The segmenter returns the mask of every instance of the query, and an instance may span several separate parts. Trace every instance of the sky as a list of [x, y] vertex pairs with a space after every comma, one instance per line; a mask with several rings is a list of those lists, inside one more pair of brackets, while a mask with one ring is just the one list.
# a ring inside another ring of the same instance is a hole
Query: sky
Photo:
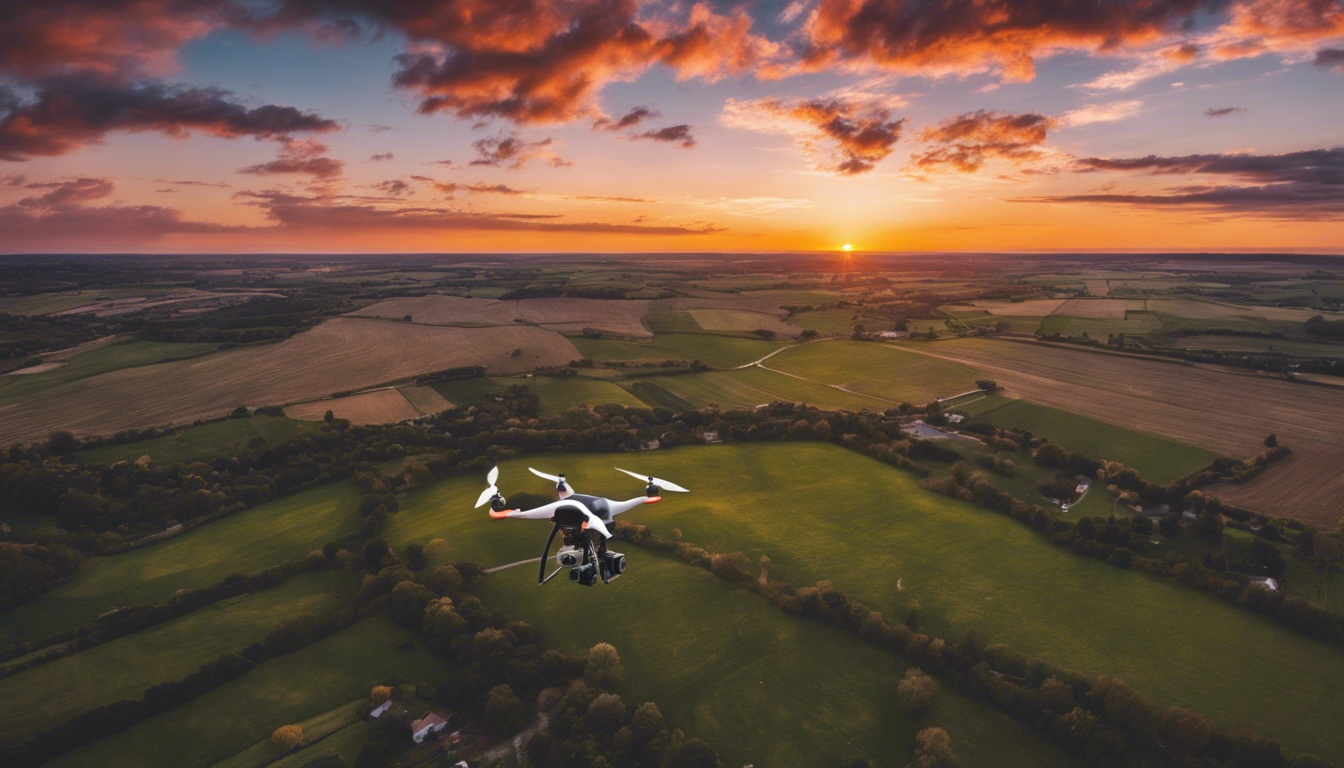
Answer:
[[799, 0], [746, 3], [613, 0], [18, 0], [0, 5], [0, 252], [764, 252], [833, 250], [850, 243], [856, 251], [1257, 251], [1344, 252], [1344, 0]]

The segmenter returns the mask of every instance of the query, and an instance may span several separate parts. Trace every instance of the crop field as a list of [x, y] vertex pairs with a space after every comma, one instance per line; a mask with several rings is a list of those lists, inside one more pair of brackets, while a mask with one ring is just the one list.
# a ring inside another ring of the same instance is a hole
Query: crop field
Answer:
[[848, 308], [842, 309], [830, 309], [802, 312], [794, 315], [790, 318], [791, 322], [805, 329], [815, 330], [819, 333], [828, 334], [832, 333], [845, 334], [852, 332], [856, 311]]
[[51, 432], [64, 428], [78, 434], [105, 434], [128, 428], [177, 423], [224, 415], [239, 405], [279, 405], [402, 379], [426, 372], [467, 365], [484, 365], [493, 372], [529, 371], [538, 366], [560, 366], [580, 357], [573, 345], [557, 333], [529, 326], [472, 329], [430, 326], [338, 317], [278, 344], [239, 348], [185, 361], [117, 370], [48, 390], [0, 400], [0, 431], [9, 441], [43, 439]]
[[357, 529], [359, 490], [348, 481], [323, 486], [239, 512], [168, 540], [120, 554], [94, 559], [57, 587], [34, 602], [0, 616], [0, 645], [43, 636], [87, 623], [114, 606], [165, 603], [178, 589], [194, 589], [212, 584], [233, 573], [251, 573], [291, 558], [300, 558], [325, 544]]
[[1194, 444], [1228, 456], [1247, 457], [1263, 451], [1262, 439], [1272, 432], [1290, 446], [1314, 444], [1339, 445], [1344, 439], [1344, 392], [1289, 383], [1269, 376], [1046, 345], [974, 339], [959, 339], [908, 348], [914, 352], [964, 362], [982, 369], [1014, 395], [1104, 421]]
[[248, 418], [227, 419], [182, 429], [171, 435], [119, 445], [111, 445], [79, 451], [77, 457], [87, 463], [111, 464], [120, 461], [130, 461], [146, 455], [158, 464], [169, 464], [214, 456], [243, 449], [257, 439], [263, 440], [267, 446], [273, 447], [313, 429], [316, 425], [294, 419], [256, 414]]
[[1038, 299], [1018, 302], [996, 301], [984, 301], [976, 302], [973, 306], [979, 309], [983, 309], [994, 315], [1009, 315], [1023, 317], [1044, 317], [1053, 313], [1067, 300], [1061, 299]]
[[[621, 655], [626, 681], [621, 691], [630, 703], [654, 700], [669, 723], [716, 746], [727, 765], [794, 766], [844, 764], [858, 757], [885, 767], [905, 765], [916, 730], [933, 725], [947, 730], [964, 765], [1055, 766], [1073, 764], [1060, 750], [988, 706], [943, 689], [927, 717], [910, 716], [897, 706], [894, 693], [905, 668], [899, 657], [877, 650], [841, 631], [784, 613], [759, 597], [701, 570], [636, 548], [627, 548], [639, 570], [608, 585], [601, 599], [569, 585], [537, 589], [532, 568], [520, 567], [488, 576], [482, 599], [539, 628], [546, 646], [577, 654], [599, 642], [611, 642]], [[824, 674], [817, 674], [818, 661], [824, 660]]]
[[1245, 484], [1223, 484], [1202, 490], [1231, 504], [1303, 521], [1328, 530], [1344, 516], [1340, 503], [1344, 496], [1344, 448], [1311, 445], [1294, 448], [1291, 455], [1272, 465], [1261, 474]]
[[173, 620], [0, 680], [0, 738], [20, 736], [60, 725], [76, 714], [120, 700], [139, 698], [148, 687], [164, 681], [180, 679], [221, 654], [235, 652], [263, 639], [268, 631], [281, 622], [301, 613], [325, 614], [345, 604], [355, 585], [355, 578], [339, 569], [298, 575], [277, 586], [249, 595], [243, 595], [196, 610]]
[[1205, 349], [1221, 351], [1240, 351], [1258, 353], [1279, 353], [1293, 356], [1312, 357], [1344, 357], [1344, 344], [1331, 344], [1323, 342], [1288, 339], [1228, 336], [1224, 335], [1194, 335], [1175, 339], [1171, 346], [1184, 349]]
[[349, 314], [398, 320], [410, 315], [413, 323], [433, 325], [465, 326], [531, 324], [562, 332], [578, 332], [587, 327], [635, 337], [646, 337], [650, 334], [641, 321], [649, 308], [649, 302], [641, 300], [614, 300], [563, 298], [524, 299], [506, 301], [438, 295], [396, 298], [379, 302]]
[[402, 386], [397, 389], [421, 415], [430, 415], [450, 408], [454, 405], [445, 399], [437, 390], [429, 386]]
[[1279, 307], [1261, 305], [1253, 306], [1231, 304], [1202, 299], [1186, 298], [1155, 298], [1147, 300], [1148, 308], [1152, 312], [1186, 318], [1208, 320], [1262, 320], [1301, 323], [1318, 314], [1335, 317], [1340, 314], [1311, 309]]
[[24, 315], [54, 314], [98, 302], [142, 296], [149, 294], [163, 294], [173, 292], [180, 292], [186, 289], [163, 286], [145, 286], [141, 287], [108, 288], [78, 291], [72, 291], [48, 293], [25, 296], [13, 296], [0, 298], [0, 312]]
[[975, 379], [984, 377], [982, 373], [970, 367], [955, 363], [935, 362], [930, 358], [910, 352], [906, 346], [837, 340], [805, 344], [782, 352], [762, 364], [768, 368], [819, 382], [842, 386], [848, 389], [896, 403], [907, 402], [918, 404], [976, 389]]
[[700, 407], [716, 404], [722, 407], [751, 407], [776, 401], [800, 402], [829, 409], [866, 410], [883, 410], [897, 403], [878, 397], [843, 391], [829, 386], [759, 367], [753, 367], [740, 370], [669, 376], [653, 377], [625, 382], [632, 392], [651, 405], [660, 405], [671, 408]]
[[595, 405], [610, 403], [640, 407], [646, 404], [626, 390], [612, 383], [579, 376], [562, 378], [549, 376], [536, 376], [532, 380], [540, 398], [540, 414], [547, 415], [561, 413], [572, 407], [586, 404]]
[[1123, 319], [1128, 305], [1128, 301], [1121, 299], [1070, 299], [1061, 304], [1052, 314], [1084, 318], [1109, 319]]
[[[370, 687], [394, 679], [441, 684], [455, 673], [447, 664], [422, 650], [416, 635], [394, 625], [384, 616], [368, 619], [295, 652], [268, 661], [241, 677], [160, 715], [149, 718], [120, 733], [60, 757], [46, 765], [172, 768], [188, 765], [210, 765], [227, 758], [268, 737], [279, 726], [303, 721], [368, 694]], [[406, 641], [415, 644], [415, 650], [398, 650]]]
[[1092, 280], [1085, 280], [1084, 283], [1087, 289], [1088, 293], [1094, 296], [1106, 296], [1110, 290], [1109, 281], [1105, 279], [1096, 279]]
[[757, 330], [767, 330], [777, 335], [791, 337], [796, 336], [800, 331], [799, 327], [781, 320], [776, 314], [726, 309], [692, 309], [688, 311], [698, 326], [707, 331], [718, 332], [751, 332]]
[[285, 408], [285, 415], [294, 419], [314, 421], [323, 419], [327, 411], [331, 411], [336, 418], [348, 419], [355, 424], [380, 424], [407, 420], [422, 416], [421, 411], [414, 406], [401, 391], [395, 388], [386, 388], [338, 398], [296, 404]]
[[186, 344], [140, 341], [125, 341], [83, 350], [75, 349], [68, 355], [60, 353], [44, 355], [43, 359], [53, 361], [57, 365], [40, 373], [0, 377], [0, 409], [8, 399], [39, 394], [62, 385], [112, 371], [198, 357], [217, 349], [217, 344]]
[[489, 394], [506, 389], [513, 382], [505, 379], [494, 379], [487, 377], [478, 377], [467, 379], [436, 383], [429, 386], [454, 406], [467, 406], [483, 402]]
[[[921, 624], [938, 634], [957, 638], [972, 627], [984, 638], [1089, 674], [1114, 674], [1161, 705], [1180, 704], [1203, 712], [1221, 727], [1250, 726], [1294, 749], [1344, 759], [1344, 733], [1333, 727], [1334, 714], [1344, 708], [1344, 690], [1332, 682], [1344, 678], [1344, 659], [1333, 646], [1308, 639], [1272, 621], [1167, 580], [1122, 569], [1054, 547], [1021, 524], [993, 512], [920, 489], [914, 476], [827, 443], [690, 446], [633, 456], [572, 455], [502, 462], [500, 487], [506, 492], [545, 492], [545, 482], [528, 475], [526, 466], [565, 472], [579, 491], [624, 498], [640, 492], [610, 468], [614, 465], [675, 480], [693, 491], [628, 513], [628, 519], [665, 534], [679, 527], [687, 541], [722, 551], [742, 550], [751, 558], [770, 556], [772, 577], [800, 586], [824, 579], [890, 617], [903, 618], [915, 599], [921, 604]], [[383, 532], [392, 546], [451, 535], [449, 556], [495, 566], [538, 555], [547, 527], [531, 521], [492, 519], [472, 507], [484, 479], [463, 477], [412, 491]], [[630, 546], [631, 573], [612, 587], [634, 583], [652, 555]], [[536, 591], [533, 565], [500, 572]]]
[[690, 361], [697, 360], [716, 368], [730, 368], [748, 364], [786, 346], [789, 342], [696, 333], [658, 335], [649, 342], [632, 342], [616, 340], [575, 337], [570, 339], [583, 356], [599, 360], [628, 361], [659, 361], [671, 359]]
[[1046, 438], [1068, 449], [1099, 460], [1118, 461], [1137, 471], [1150, 482], [1164, 485], [1170, 481], [1204, 468], [1217, 458], [1218, 454], [1195, 446], [1099, 421], [1070, 412], [1022, 400], [1009, 400], [991, 409], [980, 411], [975, 418], [1001, 428], [1018, 428]]
[[649, 303], [647, 313], [644, 318], [644, 322], [650, 332], [658, 335], [677, 333], [694, 333], [703, 331], [689, 312], [677, 309], [673, 300], [657, 300]]

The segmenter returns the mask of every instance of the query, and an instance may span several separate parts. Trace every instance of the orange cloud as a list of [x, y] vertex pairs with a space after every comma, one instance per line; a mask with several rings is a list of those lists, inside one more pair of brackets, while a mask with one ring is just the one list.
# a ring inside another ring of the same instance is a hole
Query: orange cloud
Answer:
[[889, 110], [875, 105], [837, 100], [795, 100], [763, 99], [748, 101], [738, 101], [729, 98], [720, 119], [726, 126], [764, 132], [778, 132], [793, 136], [819, 169], [850, 175], [867, 172], [878, 162], [890, 155], [901, 134], [905, 119], [891, 120]]
[[989, 160], [996, 158], [1018, 163], [1038, 158], [1042, 153], [1035, 148], [1045, 142], [1049, 129], [1057, 125], [1054, 119], [1036, 113], [1010, 114], [982, 110], [948, 119], [938, 125], [924, 129], [919, 139], [924, 142], [941, 145], [930, 151], [913, 155], [909, 168], [917, 172], [936, 171], [949, 167], [968, 174], [977, 171]]

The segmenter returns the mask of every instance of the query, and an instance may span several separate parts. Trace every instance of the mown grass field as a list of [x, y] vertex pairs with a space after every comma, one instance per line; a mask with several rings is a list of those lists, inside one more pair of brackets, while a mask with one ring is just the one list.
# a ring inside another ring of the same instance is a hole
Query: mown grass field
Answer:
[[765, 363], [769, 368], [813, 380], [842, 386], [855, 391], [897, 402], [922, 403], [975, 389], [975, 380], [985, 375], [968, 366], [936, 360], [909, 352], [895, 345], [841, 340], [806, 344], [781, 352]]
[[[380, 616], [364, 621], [294, 652], [265, 662], [247, 674], [163, 714], [144, 720], [123, 732], [67, 754], [47, 764], [54, 767], [96, 766], [150, 768], [174, 768], [213, 765], [268, 737], [278, 726], [301, 722], [368, 694], [369, 688], [395, 678], [405, 682], [443, 683], [455, 673], [449, 665], [423, 651], [417, 637]], [[398, 650], [398, 646], [408, 641], [415, 643], [415, 650]]]
[[252, 573], [291, 558], [300, 558], [325, 544], [359, 528], [358, 490], [351, 481], [322, 486], [236, 513], [171, 539], [117, 555], [95, 559], [36, 601], [0, 616], [0, 645], [42, 636], [87, 623], [114, 606], [164, 603], [176, 590], [204, 587], [232, 573]]
[[488, 394], [508, 388], [511, 382], [487, 377], [469, 378], [429, 385], [444, 398], [455, 406], [467, 406], [483, 402]]
[[805, 329], [814, 330], [821, 334], [837, 333], [844, 334], [849, 333], [853, 330], [854, 319], [857, 310], [853, 308], [832, 308], [798, 313], [790, 317], [789, 321]]
[[343, 765], [352, 765], [367, 741], [370, 721], [362, 717], [369, 700], [366, 696], [295, 724], [302, 728], [307, 746], [276, 761], [274, 748], [268, 740], [261, 741], [225, 760], [216, 764], [215, 768], [261, 768], [268, 765], [277, 768], [300, 768], [320, 758], [333, 756], [341, 759]]
[[209, 343], [192, 344], [140, 341], [132, 341], [113, 344], [78, 354], [59, 367], [42, 373], [0, 376], [0, 402], [7, 398], [41, 393], [51, 388], [112, 371], [201, 356], [216, 349], [218, 345]]
[[798, 402], [830, 409], [863, 410], [883, 410], [896, 404], [881, 398], [843, 391], [823, 384], [804, 380], [771, 370], [755, 367], [740, 370], [671, 376], [654, 377], [626, 382], [626, 387], [651, 405], [662, 405], [676, 409], [716, 404], [722, 407], [751, 407], [776, 401]]
[[644, 403], [629, 392], [614, 384], [580, 376], [560, 378], [549, 376], [536, 376], [531, 380], [540, 398], [539, 410], [542, 415], [554, 415], [579, 405], [597, 405], [607, 403], [615, 403], [628, 406], [643, 407]]
[[565, 583], [538, 588], [531, 568], [521, 567], [490, 575], [482, 592], [482, 600], [540, 628], [545, 645], [578, 654], [598, 642], [612, 643], [621, 655], [626, 679], [620, 691], [631, 704], [654, 700], [669, 723], [711, 743], [728, 765], [800, 766], [843, 765], [855, 758], [871, 759], [881, 766], [900, 766], [907, 763], [916, 730], [931, 725], [947, 729], [965, 765], [1026, 766], [1070, 766], [1068, 756], [987, 705], [944, 690], [927, 717], [912, 716], [899, 709], [894, 694], [905, 668], [898, 657], [871, 647], [841, 631], [784, 613], [763, 599], [702, 570], [632, 548], [638, 571], [609, 584], [600, 595]]
[[[1332, 725], [1335, 712], [1344, 710], [1344, 691], [1333, 682], [1344, 678], [1344, 657], [1336, 648], [1307, 639], [1271, 621], [1170, 581], [1128, 571], [1054, 547], [1024, 526], [1004, 516], [920, 489], [914, 476], [826, 443], [789, 443], [687, 447], [632, 456], [574, 455], [504, 462], [500, 486], [506, 492], [546, 492], [545, 483], [525, 473], [528, 465], [566, 474], [579, 491], [627, 498], [640, 492], [610, 468], [616, 466], [669, 478], [693, 490], [629, 513], [628, 519], [666, 534], [679, 527], [689, 542], [773, 559], [772, 576], [798, 586], [825, 579], [890, 617], [903, 618], [915, 600], [919, 601], [923, 626], [954, 638], [973, 628], [988, 642], [999, 642], [1088, 674], [1115, 674], [1161, 705], [1181, 704], [1203, 712], [1222, 727], [1251, 726], [1297, 750], [1344, 759], [1344, 735]], [[513, 520], [495, 521], [472, 507], [484, 478], [456, 478], [412, 492], [384, 529], [385, 539], [397, 546], [446, 536], [451, 557], [495, 566], [538, 555], [548, 529], [543, 523]], [[632, 582], [651, 555], [630, 547]], [[503, 572], [527, 584], [536, 571], [523, 567]]]
[[987, 422], [1002, 429], [1016, 428], [1026, 430], [1068, 449], [1099, 460], [1118, 461], [1137, 471], [1150, 482], [1164, 485], [1170, 481], [1202, 469], [1218, 458], [1218, 454], [1202, 448], [1146, 433], [1113, 425], [1066, 411], [1023, 400], [1010, 400], [976, 415], [975, 420]]
[[158, 464], [175, 463], [240, 451], [258, 439], [264, 440], [265, 445], [273, 447], [318, 427], [316, 423], [275, 416], [255, 415], [248, 418], [229, 419], [178, 430], [175, 434], [118, 445], [111, 445], [79, 451], [76, 455], [79, 460], [92, 464], [110, 464], [120, 461], [132, 461], [146, 454]]
[[577, 337], [571, 337], [570, 341], [579, 349], [583, 356], [599, 360], [628, 361], [697, 360], [716, 368], [730, 368], [749, 363], [790, 344], [784, 341], [768, 341], [759, 339], [706, 334], [683, 334], [661, 334], [648, 343]]
[[194, 611], [178, 618], [0, 680], [0, 736], [19, 736], [55, 727], [82, 712], [121, 700], [139, 698], [147, 688], [160, 682], [179, 679], [226, 652], [236, 652], [261, 639], [278, 623], [303, 613], [323, 615], [346, 603], [356, 580], [344, 571], [331, 570], [295, 576], [280, 585], [249, 595], [243, 595]]

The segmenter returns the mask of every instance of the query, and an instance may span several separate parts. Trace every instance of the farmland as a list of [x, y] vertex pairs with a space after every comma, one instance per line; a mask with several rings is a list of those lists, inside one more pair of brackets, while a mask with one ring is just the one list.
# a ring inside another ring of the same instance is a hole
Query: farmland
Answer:
[[[394, 678], [440, 684], [454, 673], [449, 666], [420, 649], [413, 634], [397, 627], [384, 617], [375, 616], [290, 654], [266, 662], [247, 674], [167, 712], [145, 720], [120, 733], [51, 761], [48, 766], [132, 766], [148, 768], [207, 765], [223, 760], [266, 738], [279, 724], [299, 722], [366, 695], [371, 687]], [[396, 648], [407, 641], [417, 644], [415, 650], [401, 651]]]
[[806, 380], [758, 366], [741, 370], [646, 378], [627, 383], [632, 392], [651, 405], [659, 405], [672, 408], [702, 407], [714, 404], [724, 407], [744, 406], [751, 407], [779, 400], [805, 403], [826, 408], [856, 410], [882, 410], [896, 404], [880, 397], [845, 391], [820, 383]]
[[895, 403], [906, 402], [921, 404], [940, 397], [945, 397], [976, 389], [975, 379], [983, 377], [981, 373], [973, 368], [955, 363], [931, 362], [927, 359], [894, 345], [843, 340], [804, 344], [776, 355], [762, 365], [770, 369], [816, 381], [838, 386]]
[[531, 324], [565, 333], [577, 333], [587, 327], [634, 337], [646, 337], [650, 334], [641, 321], [648, 310], [649, 302], [642, 300], [612, 300], [569, 298], [526, 299], [505, 301], [437, 295], [388, 299], [351, 313], [358, 316], [400, 320], [409, 315], [414, 323], [453, 326], [505, 326], [517, 323]]
[[584, 377], [565, 377], [537, 376], [532, 380], [540, 398], [540, 412], [544, 415], [559, 413], [573, 407], [585, 404], [596, 405], [604, 403], [615, 403], [632, 406], [643, 406], [643, 402], [629, 392], [614, 384]]
[[451, 404], [430, 386], [418, 387], [385, 388], [327, 400], [314, 401], [288, 406], [285, 410], [286, 415], [293, 419], [314, 420], [323, 419], [327, 411], [331, 411], [334, 417], [348, 420], [356, 424], [381, 424], [416, 418], [447, 409]]
[[1009, 400], [998, 406], [978, 413], [975, 418], [1003, 429], [1024, 429], [1038, 436], [1045, 437], [1069, 450], [1100, 460], [1118, 461], [1136, 470], [1150, 482], [1164, 484], [1205, 467], [1218, 457], [1216, 453], [1194, 446], [1076, 415], [1071, 412], [1039, 405], [1025, 400]]
[[1275, 515], [1304, 521], [1327, 530], [1341, 519], [1340, 501], [1344, 496], [1344, 450], [1336, 447], [1310, 445], [1295, 448], [1291, 455], [1265, 470], [1261, 475], [1242, 485], [1223, 484], [1209, 488], [1204, 491], [1234, 505], [1259, 510]]
[[715, 368], [731, 368], [747, 364], [789, 344], [787, 342], [704, 334], [670, 334], [658, 336], [646, 343], [577, 337], [570, 339], [583, 356], [599, 360], [627, 361], [698, 360]]
[[353, 590], [353, 578], [340, 570], [298, 575], [279, 585], [260, 592], [232, 598], [147, 629], [0, 680], [0, 738], [56, 727], [80, 712], [123, 699], [136, 699], [149, 687], [162, 681], [179, 679], [224, 652], [234, 652], [262, 639], [272, 627], [284, 620], [301, 613], [327, 614], [343, 604]]
[[[1069, 757], [985, 704], [945, 691], [939, 695], [928, 718], [908, 715], [897, 706], [894, 693], [905, 667], [898, 658], [871, 647], [841, 631], [783, 613], [759, 597], [699, 569], [635, 549], [638, 573], [613, 582], [601, 601], [574, 588], [538, 590], [533, 568], [515, 568], [488, 577], [482, 599], [539, 628], [547, 645], [579, 653], [598, 642], [610, 642], [621, 652], [627, 681], [622, 691], [628, 702], [655, 701], [669, 722], [717, 745], [727, 765], [843, 765], [855, 758], [872, 759], [882, 766], [895, 766], [918, 729], [932, 725], [946, 729], [966, 765], [1027, 766], [1070, 765]], [[825, 659], [826, 674], [814, 674], [816, 659]]]
[[[1292, 747], [1337, 759], [1344, 756], [1344, 744], [1326, 720], [1344, 704], [1344, 691], [1330, 682], [1344, 676], [1344, 660], [1333, 647], [1306, 638], [1261, 617], [1166, 580], [1121, 569], [1053, 547], [1022, 525], [1000, 515], [917, 488], [915, 477], [828, 444], [730, 445], [675, 449], [648, 454], [626, 468], [684, 481], [693, 492], [629, 514], [631, 522], [646, 524], [665, 534], [678, 526], [688, 541], [720, 551], [742, 550], [751, 558], [770, 556], [772, 577], [800, 586], [825, 579], [888, 616], [901, 617], [918, 600], [924, 627], [953, 638], [974, 627], [987, 642], [999, 642], [1089, 674], [1115, 674], [1161, 705], [1181, 704], [1205, 713], [1220, 726], [1250, 725]], [[544, 527], [525, 521], [494, 521], [472, 507], [481, 479], [461, 477], [412, 492], [384, 531], [389, 543], [426, 542], [451, 530], [450, 555], [496, 565], [535, 556], [544, 540]], [[503, 462], [501, 487], [541, 491], [545, 482], [528, 480], [527, 465], [565, 471], [578, 490], [620, 496], [629, 485], [611, 470], [613, 456], [571, 456]], [[524, 583], [536, 573], [525, 567], [503, 573]], [[649, 557], [636, 549], [630, 566], [635, 577]]]
[[290, 558], [301, 558], [313, 550], [358, 528], [358, 492], [349, 481], [320, 487], [245, 510], [169, 540], [121, 554], [96, 559], [35, 602], [0, 616], [0, 644], [43, 636], [86, 623], [114, 606], [163, 603], [179, 589], [202, 588], [234, 573], [252, 573]]
[[146, 440], [87, 449], [77, 454], [83, 462], [108, 464], [136, 459], [147, 455], [156, 463], [166, 464], [213, 456], [242, 450], [258, 440], [271, 447], [298, 436], [312, 428], [312, 424], [288, 418], [258, 414], [250, 417], [225, 419], [179, 430], [173, 434]]
[[105, 345], [83, 350], [75, 350], [68, 356], [59, 353], [42, 358], [57, 363], [56, 367], [35, 374], [0, 376], [0, 409], [12, 398], [37, 395], [60, 386], [113, 371], [199, 357], [217, 349], [215, 344], [184, 344], [127, 340]]
[[241, 404], [254, 406], [290, 403], [343, 390], [358, 389], [441, 369], [467, 365], [483, 365], [496, 372], [517, 372], [541, 366], [564, 365], [580, 356], [569, 342], [554, 332], [526, 326], [474, 329], [411, 325], [340, 317], [278, 344], [240, 348], [195, 359], [114, 371], [38, 392], [0, 401], [0, 432], [12, 440], [41, 438], [60, 428], [80, 434], [102, 434], [127, 428], [183, 422], [223, 415]]

